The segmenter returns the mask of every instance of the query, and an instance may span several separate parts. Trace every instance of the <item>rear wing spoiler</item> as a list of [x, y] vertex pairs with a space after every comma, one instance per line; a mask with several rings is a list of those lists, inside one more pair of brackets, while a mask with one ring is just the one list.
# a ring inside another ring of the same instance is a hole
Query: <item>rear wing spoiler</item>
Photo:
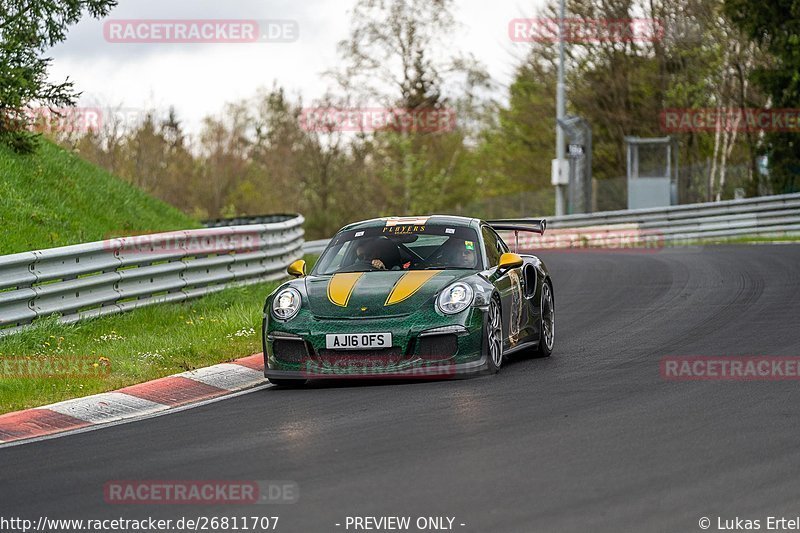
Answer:
[[487, 222], [495, 231], [513, 231], [515, 240], [515, 252], [519, 250], [518, 241], [518, 235], [520, 231], [524, 231], [536, 233], [543, 235], [545, 232], [547, 224], [546, 219], [501, 219]]
[[540, 234], [544, 234], [546, 229], [546, 219], [525, 219], [521, 220], [495, 220], [487, 222], [492, 228], [498, 231], [527, 231]]

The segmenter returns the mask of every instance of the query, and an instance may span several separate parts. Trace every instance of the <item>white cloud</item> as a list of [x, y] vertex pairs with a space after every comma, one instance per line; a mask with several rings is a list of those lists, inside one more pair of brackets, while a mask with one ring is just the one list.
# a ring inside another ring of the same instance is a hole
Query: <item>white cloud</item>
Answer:
[[[57, 80], [69, 76], [83, 93], [81, 105], [112, 105], [166, 109], [172, 104], [189, 130], [196, 132], [203, 116], [221, 113], [224, 103], [253, 95], [259, 87], [270, 87], [274, 80], [291, 94], [301, 94], [305, 102], [321, 97], [329, 83], [321, 74], [336, 65], [338, 58], [336, 44], [348, 36], [349, 20], [348, 12], [355, 0], [272, 0], [268, 2], [261, 0], [121, 0], [108, 19], [288, 19], [298, 21], [300, 38], [292, 43], [240, 44], [119, 44], [105, 42], [103, 35], [103, 21], [84, 19], [71, 30], [67, 40], [49, 52], [54, 59], [50, 78]], [[470, 52], [485, 65], [500, 88], [497, 98], [502, 98], [523, 48], [508, 41], [507, 28], [509, 19], [532, 14], [542, 0], [519, 4], [507, 0], [491, 3], [481, 0], [460, 0], [454, 13], [461, 26], [453, 37], [453, 46], [464, 52]]]

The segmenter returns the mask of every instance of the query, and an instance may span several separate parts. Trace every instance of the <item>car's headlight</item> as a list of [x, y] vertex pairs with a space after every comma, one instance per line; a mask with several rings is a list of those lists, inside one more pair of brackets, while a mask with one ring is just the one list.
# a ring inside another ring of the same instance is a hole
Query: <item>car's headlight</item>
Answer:
[[272, 302], [272, 312], [276, 319], [283, 320], [288, 320], [292, 318], [298, 313], [301, 306], [301, 295], [296, 289], [289, 287], [278, 292]]
[[454, 314], [463, 311], [473, 302], [474, 292], [471, 286], [462, 282], [458, 282], [449, 286], [442, 291], [437, 300], [437, 304], [440, 311], [446, 314]]

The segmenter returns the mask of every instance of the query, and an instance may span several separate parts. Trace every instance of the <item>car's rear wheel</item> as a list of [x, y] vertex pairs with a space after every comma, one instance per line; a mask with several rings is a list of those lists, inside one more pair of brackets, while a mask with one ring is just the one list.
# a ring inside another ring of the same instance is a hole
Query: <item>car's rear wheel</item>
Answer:
[[268, 378], [270, 383], [279, 387], [286, 388], [297, 388], [302, 387], [306, 384], [307, 380], [299, 379], [286, 379], [272, 378]]
[[542, 286], [541, 293], [541, 307], [540, 330], [540, 339], [538, 349], [538, 355], [542, 357], [547, 357], [551, 355], [554, 344], [554, 323], [555, 319], [554, 302], [552, 288], [549, 281], [545, 281]]
[[491, 373], [497, 373], [502, 365], [503, 359], [503, 350], [502, 323], [500, 306], [496, 299], [492, 298], [490, 304], [486, 323], [486, 327], [488, 370]]

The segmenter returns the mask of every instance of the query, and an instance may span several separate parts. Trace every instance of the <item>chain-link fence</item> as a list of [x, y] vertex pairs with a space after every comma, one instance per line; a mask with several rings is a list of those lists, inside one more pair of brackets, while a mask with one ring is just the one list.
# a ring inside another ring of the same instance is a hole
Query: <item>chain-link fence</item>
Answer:
[[[678, 204], [682, 205], [715, 201], [719, 190], [721, 200], [732, 200], [744, 196], [749, 196], [748, 191], [752, 190], [749, 168], [745, 165], [735, 165], [726, 167], [724, 182], [720, 188], [719, 183], [712, 183], [710, 178], [712, 169], [710, 161], [699, 164], [682, 166], [678, 168], [677, 174], [678, 190]], [[622, 176], [614, 178], [593, 180], [593, 212], [627, 209], [627, 177]]]

